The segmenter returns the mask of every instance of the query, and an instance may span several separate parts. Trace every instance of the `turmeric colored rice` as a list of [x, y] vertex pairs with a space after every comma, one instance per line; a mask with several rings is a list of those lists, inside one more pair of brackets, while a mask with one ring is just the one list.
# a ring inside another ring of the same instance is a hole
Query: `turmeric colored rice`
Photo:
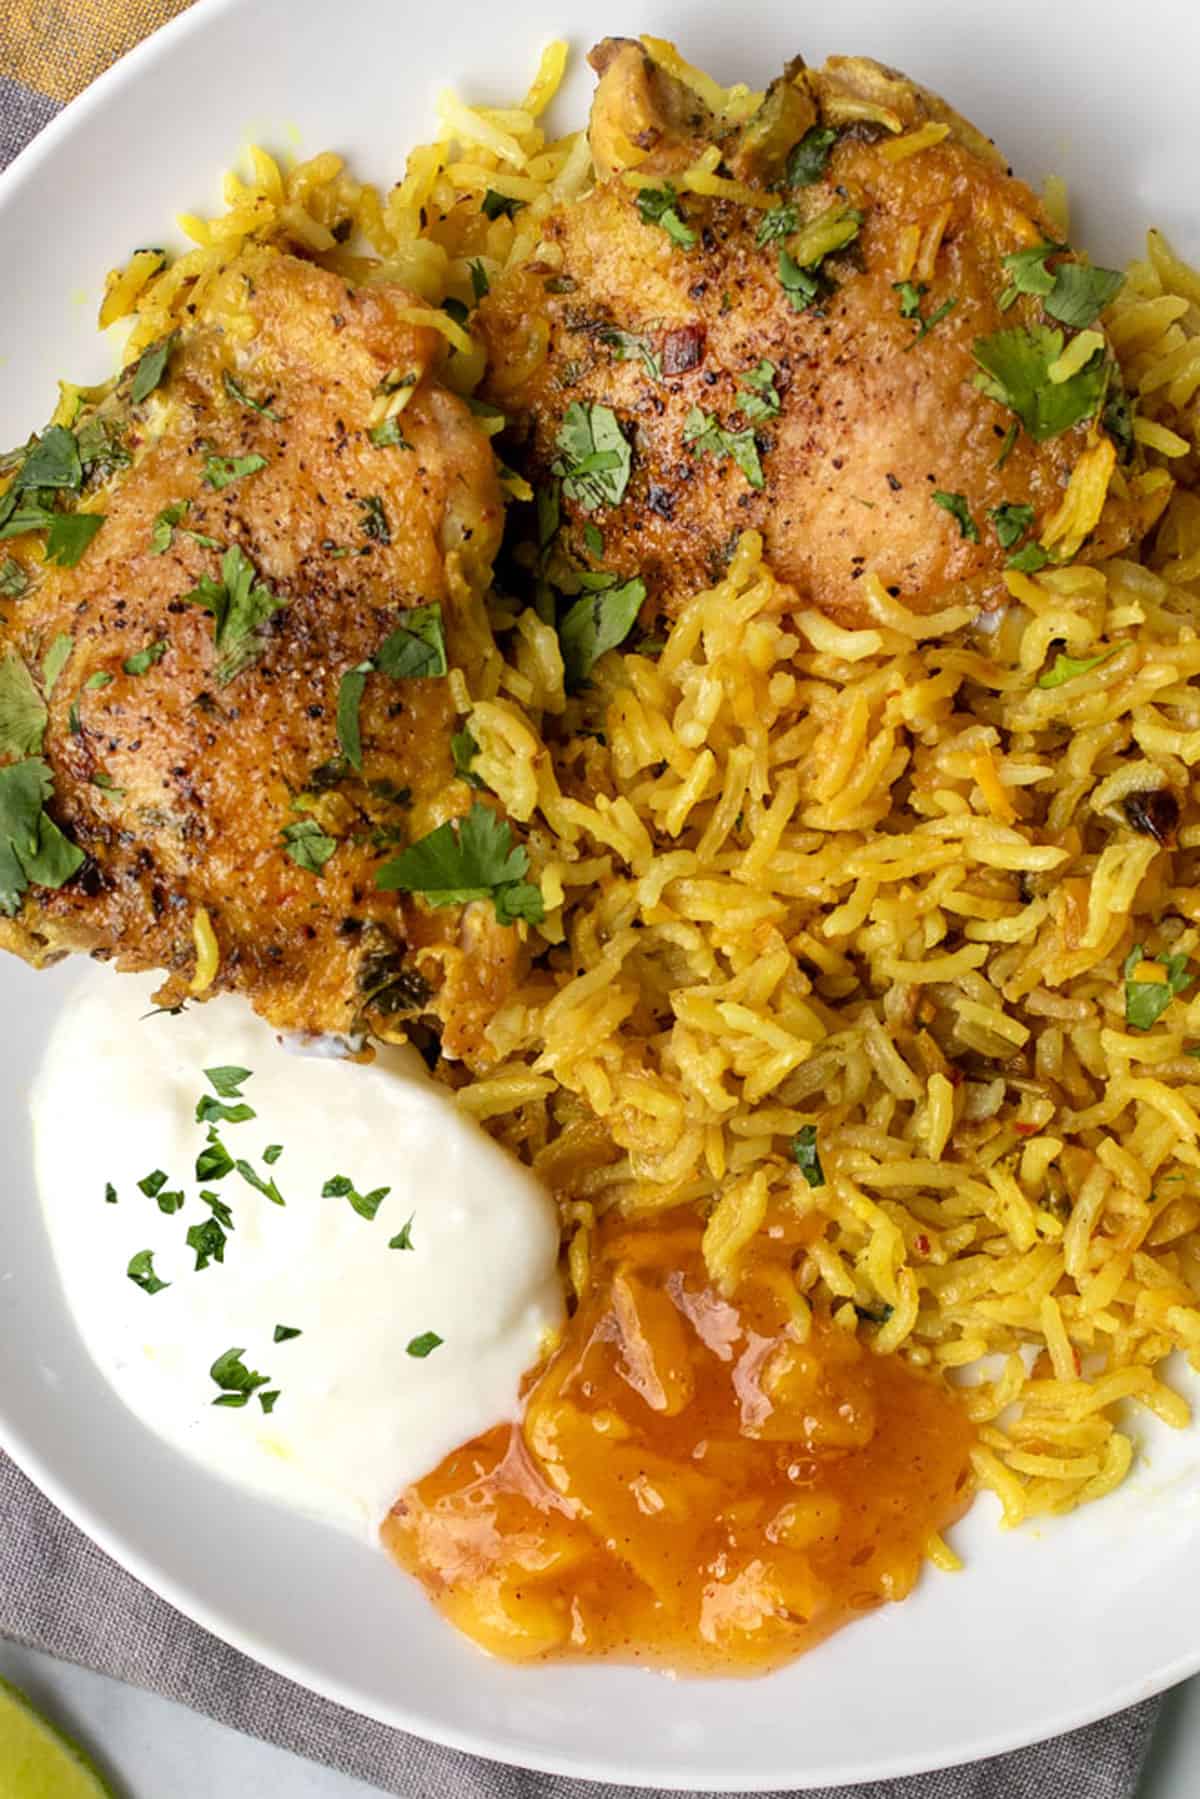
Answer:
[[[980, 1433], [975, 1475], [1000, 1498], [1005, 1523], [1068, 1510], [1114, 1489], [1135, 1458], [1136, 1402], [1173, 1427], [1189, 1421], [1167, 1364], [1178, 1351], [1200, 1370], [1200, 827], [1200, 542], [1200, 280], [1154, 231], [1104, 322], [1120, 360], [1153, 480], [1176, 489], [1143, 558], [1007, 574], [1008, 606], [981, 618], [965, 600], [918, 618], [868, 574], [870, 628], [839, 628], [775, 578], [753, 533], [744, 534], [719, 585], [696, 596], [659, 643], [604, 656], [583, 694], [567, 696], [557, 635], [528, 603], [502, 598], [477, 617], [451, 680], [479, 779], [523, 829], [545, 905], [523, 986], [490, 1026], [493, 1066], [478, 1078], [456, 1071], [459, 1103], [545, 1179], [560, 1200], [570, 1281], [587, 1289], [590, 1227], [610, 1207], [641, 1216], [693, 1201], [709, 1215], [704, 1248], [714, 1278], [727, 1278], [773, 1202], [785, 1201], [822, 1227], [795, 1271], [798, 1328], [819, 1307], [874, 1348], [962, 1380]], [[521, 105], [501, 112], [442, 96], [438, 139], [412, 151], [404, 178], [384, 196], [327, 153], [290, 169], [256, 149], [247, 176], [227, 178], [225, 216], [181, 221], [194, 246], [173, 260], [143, 251], [110, 279], [101, 322], [132, 316], [131, 356], [201, 304], [237, 315], [222, 275], [247, 238], [290, 245], [358, 279], [399, 279], [422, 297], [446, 339], [444, 379], [469, 394], [484, 375], [483, 347], [460, 318], [481, 272], [556, 253], [538, 237], [547, 209], [582, 192], [593, 178], [585, 132], [554, 139], [542, 123], [566, 62], [555, 44]], [[1079, 542], [1120, 473], [1107, 458], [1064, 501], [1059, 539]], [[756, 99], [688, 72], [729, 113]], [[796, 1139], [814, 1143], [819, 1185], [794, 1154]], [[487, 192], [521, 204], [488, 217]]]

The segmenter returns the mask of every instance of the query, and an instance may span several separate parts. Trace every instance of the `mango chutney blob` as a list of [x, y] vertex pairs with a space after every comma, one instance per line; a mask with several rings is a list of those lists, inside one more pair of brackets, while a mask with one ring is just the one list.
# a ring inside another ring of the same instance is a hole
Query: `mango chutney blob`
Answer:
[[878, 1356], [832, 1320], [807, 1317], [796, 1301], [793, 1262], [808, 1226], [780, 1212], [746, 1253], [731, 1292], [717, 1290], [704, 1268], [701, 1221], [684, 1209], [637, 1226], [615, 1217], [601, 1223], [593, 1249], [591, 1283], [555, 1353], [530, 1386], [522, 1422], [490, 1429], [403, 1493], [383, 1527], [384, 1541], [452, 1622], [488, 1650], [509, 1658], [593, 1657], [655, 1664], [690, 1673], [754, 1674], [784, 1663], [854, 1618], [913, 1589], [930, 1539], [966, 1511], [974, 1429], [953, 1393], [894, 1356]]

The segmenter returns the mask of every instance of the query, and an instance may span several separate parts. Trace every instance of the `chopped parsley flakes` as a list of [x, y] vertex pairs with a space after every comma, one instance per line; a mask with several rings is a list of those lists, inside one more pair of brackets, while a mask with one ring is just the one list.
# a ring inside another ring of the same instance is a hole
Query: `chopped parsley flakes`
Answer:
[[130, 396], [134, 404], [140, 404], [159, 386], [165, 377], [176, 336], [172, 334], [147, 348], [140, 357], [134, 368], [130, 390]]
[[303, 1334], [299, 1328], [276, 1323], [273, 1334], [273, 1342], [279, 1344], [297, 1338]]
[[382, 1202], [391, 1191], [391, 1187], [381, 1187], [364, 1194], [357, 1190], [351, 1180], [342, 1174], [327, 1179], [322, 1189], [322, 1197], [346, 1197], [355, 1212], [369, 1221], [373, 1221]]
[[389, 522], [381, 498], [377, 495], [369, 495], [356, 501], [364, 515], [360, 525], [366, 538], [385, 546], [390, 545], [392, 541]]
[[415, 1215], [414, 1213], [407, 1220], [400, 1231], [389, 1242], [389, 1248], [405, 1251], [410, 1251], [414, 1249], [414, 1245], [412, 1241], [411, 1230]]
[[660, 382], [663, 377], [662, 358], [654, 349], [649, 337], [615, 327], [607, 326], [596, 332], [597, 339], [613, 351], [614, 359], [619, 361], [640, 360], [650, 378]]
[[474, 900], [491, 899], [499, 922], [507, 926], [520, 918], [535, 924], [541, 922], [544, 912], [540, 888], [526, 880], [530, 862], [524, 846], [513, 843], [511, 826], [489, 807], [476, 801], [465, 819], [446, 822], [378, 869], [375, 883], [380, 890], [418, 892], [434, 907], [462, 904]]
[[1001, 547], [1010, 550], [1032, 526], [1036, 517], [1032, 505], [1006, 502], [989, 509], [988, 514]]
[[265, 400], [258, 400], [251, 396], [237, 377], [227, 370], [223, 374], [224, 387], [229, 396], [241, 405], [277, 423], [281, 420], [281, 415], [272, 409], [270, 403], [275, 395], [269, 394]]
[[406, 1353], [410, 1356], [417, 1359], [424, 1359], [435, 1349], [443, 1344], [444, 1340], [435, 1332], [431, 1330], [420, 1334], [409, 1341], [406, 1347]]
[[243, 1347], [234, 1347], [227, 1350], [215, 1360], [210, 1369], [210, 1377], [222, 1391], [212, 1404], [236, 1408], [245, 1406], [253, 1393], [269, 1384], [270, 1376], [247, 1369], [241, 1358], [244, 1354]]
[[211, 1261], [223, 1264], [225, 1247], [227, 1239], [226, 1233], [216, 1218], [212, 1217], [200, 1224], [191, 1226], [186, 1233], [186, 1246], [195, 1252], [196, 1258], [193, 1272], [203, 1271]]
[[167, 1288], [171, 1283], [162, 1281], [153, 1270], [153, 1251], [146, 1249], [136, 1253], [129, 1261], [126, 1272], [129, 1279], [149, 1295], [153, 1295]]

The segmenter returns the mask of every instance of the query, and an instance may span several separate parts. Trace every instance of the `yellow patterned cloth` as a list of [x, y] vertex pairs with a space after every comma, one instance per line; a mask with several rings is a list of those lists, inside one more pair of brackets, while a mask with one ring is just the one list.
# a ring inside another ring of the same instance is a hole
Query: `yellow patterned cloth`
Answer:
[[134, 45], [187, 7], [191, 0], [0, 0], [0, 163], [9, 160], [49, 118]]

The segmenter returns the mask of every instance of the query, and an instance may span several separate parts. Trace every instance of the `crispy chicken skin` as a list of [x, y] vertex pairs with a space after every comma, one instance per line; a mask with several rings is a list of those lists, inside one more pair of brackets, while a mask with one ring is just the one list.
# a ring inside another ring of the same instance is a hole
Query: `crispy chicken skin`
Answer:
[[[466, 406], [430, 373], [439, 337], [396, 316], [414, 298], [392, 286], [352, 287], [336, 275], [274, 250], [248, 250], [226, 277], [240, 305], [247, 360], [234, 360], [236, 333], [211, 322], [183, 335], [158, 394], [116, 416], [132, 458], [93, 502], [107, 520], [75, 569], [45, 566], [24, 598], [0, 602], [0, 645], [37, 671], [56, 636], [70, 635], [74, 647], [52, 693], [43, 752], [54, 775], [54, 816], [88, 857], [77, 876], [57, 891], [31, 885], [16, 918], [0, 920], [0, 944], [39, 964], [80, 949], [133, 969], [166, 969], [165, 1003], [183, 998], [198, 962], [192, 927], [198, 907], [207, 910], [221, 955], [213, 990], [239, 990], [276, 1026], [304, 1032], [347, 1033], [425, 1010], [441, 1028], [447, 1053], [474, 1059], [483, 1026], [514, 978], [519, 933], [498, 925], [489, 906], [432, 911], [374, 886], [381, 857], [469, 806], [469, 791], [455, 776], [449, 740], [457, 725], [446, 679], [367, 679], [361, 707], [362, 777], [338, 763], [337, 704], [342, 675], [369, 659], [411, 606], [440, 601], [450, 650], [489, 575], [503, 522], [493, 454]], [[236, 544], [283, 604], [263, 626], [258, 658], [223, 684], [216, 663], [213, 614], [186, 598]], [[379, 385], [397, 369], [419, 377], [402, 419], [404, 444], [377, 447], [367, 435]], [[320, 875], [289, 857], [282, 831], [313, 816], [338, 844]], [[209, 455], [265, 458], [265, 466], [216, 491], [203, 478]], [[127, 673], [126, 661], [157, 643], [167, 648], [145, 672]], [[168, 547], [155, 546], [155, 522], [170, 507], [178, 518]]]
[[[564, 412], [574, 402], [611, 407], [633, 448], [631, 476], [620, 506], [584, 513], [564, 494], [567, 546], [583, 560], [582, 524], [601, 528], [606, 567], [646, 578], [650, 610], [673, 611], [720, 575], [733, 537], [748, 526], [760, 530], [776, 572], [841, 623], [862, 622], [865, 610], [856, 584], [869, 568], [913, 610], [931, 611], [952, 584], [969, 580], [982, 599], [997, 595], [1005, 551], [987, 522], [988, 510], [1009, 501], [1035, 507], [1035, 534], [1056, 507], [1090, 434], [1085, 423], [1039, 444], [1024, 432], [1000, 462], [1012, 414], [975, 386], [974, 340], [1041, 316], [1027, 297], [1002, 312], [1003, 256], [1057, 236], [1031, 190], [1007, 174], [995, 148], [945, 104], [896, 73], [863, 59], [834, 58], [819, 72], [793, 63], [747, 124], [730, 129], [637, 43], [609, 39], [591, 55], [600, 74], [590, 132], [599, 180], [591, 195], [550, 215], [545, 259], [497, 282], [479, 310], [491, 357], [490, 397], [509, 414], [520, 442], [512, 454], [532, 480], [546, 479], [555, 462]], [[788, 152], [815, 124], [841, 127], [821, 180], [777, 195], [808, 221], [840, 202], [863, 214], [856, 241], [826, 264], [831, 291], [808, 310], [795, 311], [779, 276], [780, 241], [756, 242], [762, 213], [733, 200], [680, 192], [678, 212], [697, 239], [689, 249], [639, 213], [638, 187], [677, 178], [714, 142], [722, 147], [718, 175], [781, 191]], [[746, 430], [745, 378], [765, 358], [774, 365], [780, 411], [755, 425], [764, 486], [757, 492], [733, 457], [689, 448], [686, 426], [695, 408], [728, 431]], [[1112, 500], [1086, 554], [1110, 553], [1146, 530], [1156, 508], [1147, 500]], [[943, 140], [903, 160], [888, 157], [891, 138], [934, 121], [950, 128]], [[926, 318], [951, 299], [954, 307], [920, 340], [894, 283], [911, 274]], [[976, 543], [932, 500], [934, 491], [963, 494], [980, 534]], [[662, 368], [656, 379], [643, 356], [613, 331], [636, 335]]]

